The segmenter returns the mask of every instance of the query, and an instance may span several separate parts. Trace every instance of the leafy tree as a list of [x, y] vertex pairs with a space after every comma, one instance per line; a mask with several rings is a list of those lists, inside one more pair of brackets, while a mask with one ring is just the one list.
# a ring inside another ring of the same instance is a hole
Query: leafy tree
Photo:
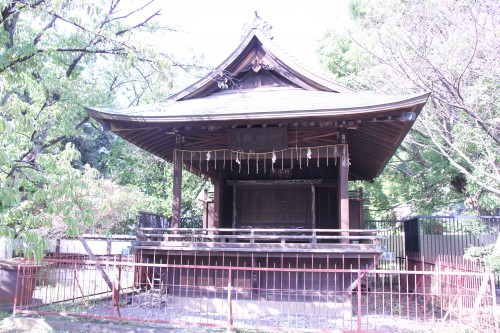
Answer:
[[[386, 197], [392, 196], [374, 210], [389, 212], [395, 205], [410, 204], [414, 213], [459, 212], [464, 205], [471, 211], [481, 214], [497, 213], [500, 206], [500, 136], [500, 118], [498, 95], [499, 69], [498, 62], [499, 46], [498, 42], [499, 4], [494, 1], [412, 1], [408, 2], [372, 0], [368, 1], [351, 1], [350, 8], [353, 25], [349, 32], [325, 35], [320, 50], [325, 64], [340, 81], [353, 87], [394, 94], [408, 94], [424, 91], [432, 91], [431, 98], [402, 146], [391, 161], [380, 179], [376, 180], [378, 193], [383, 192]], [[376, 190], [367, 184], [367, 192]]]
[[[110, 144], [106, 146], [109, 150], [101, 150], [101, 153], [97, 155], [93, 161], [88, 161], [92, 165], [97, 165], [101, 174], [114, 181], [119, 185], [124, 186], [132, 186], [138, 188], [145, 194], [156, 199], [141, 210], [165, 216], [171, 216], [171, 206], [173, 182], [173, 167], [170, 163], [166, 163], [157, 157], [147, 152], [120, 139], [113, 139]], [[197, 196], [205, 189], [210, 189], [211, 187], [207, 181], [185, 170], [183, 173], [181, 216], [185, 218], [198, 217], [202, 215], [200, 207], [196, 206]]]
[[51, 228], [53, 221], [63, 221], [70, 235], [78, 235], [84, 227], [94, 224], [96, 219], [95, 198], [107, 194], [100, 190], [96, 170], [79, 161], [80, 155], [73, 142], [83, 133], [95, 126], [83, 111], [85, 105], [110, 106], [120, 102], [126, 106], [163, 98], [171, 87], [171, 67], [177, 65], [170, 56], [144, 46], [146, 33], [159, 33], [159, 26], [153, 22], [159, 11], [150, 10], [150, 2], [134, 2], [135, 7], [126, 7], [118, 0], [97, 1], [35, 0], [2, 0], [0, 4], [0, 93], [0, 223], [2, 233], [23, 239], [27, 247], [26, 254], [42, 255], [44, 241], [36, 231], [42, 226]]

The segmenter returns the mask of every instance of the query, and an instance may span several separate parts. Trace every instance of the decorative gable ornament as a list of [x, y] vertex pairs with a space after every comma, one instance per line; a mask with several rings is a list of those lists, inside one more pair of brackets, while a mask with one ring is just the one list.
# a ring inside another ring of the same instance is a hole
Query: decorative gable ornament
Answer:
[[247, 23], [242, 27], [243, 32], [241, 40], [242, 39], [243, 39], [247, 36], [249, 31], [252, 29], [259, 29], [268, 39], [272, 40], [274, 37], [271, 32], [272, 26], [268, 22], [263, 20], [258, 14], [257, 11], [254, 11], [255, 15], [252, 25], [251, 25]]
[[250, 69], [257, 73], [262, 69], [269, 71], [269, 70], [273, 70], [273, 67], [268, 64], [263, 58], [255, 57], [252, 61], [245, 65], [241, 71], [242, 72], [248, 72]]

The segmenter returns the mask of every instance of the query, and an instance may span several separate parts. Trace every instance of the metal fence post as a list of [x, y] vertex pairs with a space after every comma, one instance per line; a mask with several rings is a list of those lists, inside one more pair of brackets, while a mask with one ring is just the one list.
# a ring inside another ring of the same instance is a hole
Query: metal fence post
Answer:
[[361, 287], [362, 282], [361, 279], [362, 278], [361, 273], [361, 269], [358, 265], [358, 275], [357, 279], [358, 283], [357, 288], [357, 308], [358, 306], [357, 312], [358, 316], [357, 317], [357, 331], [360, 332], [361, 332], [361, 322], [362, 310]]
[[18, 260], [18, 261], [16, 278], [14, 294], [13, 307], [13, 315], [17, 314], [16, 313], [16, 307], [18, 299], [19, 284], [21, 271], [21, 259]]
[[112, 291], [110, 307], [111, 313], [111, 317], [113, 320], [114, 316], [114, 308], [115, 304], [118, 305], [116, 302], [117, 302], [116, 298], [115, 297], [115, 285], [113, 280], [112, 285]]
[[457, 303], [458, 308], [458, 312], [459, 322], [461, 322], [463, 312], [462, 309], [464, 301], [463, 298], [464, 293], [463, 286], [462, 276], [458, 274], [457, 279], [458, 297], [458, 305]]
[[232, 303], [232, 297], [231, 293], [232, 285], [231, 281], [232, 279], [232, 269], [230, 265], [228, 272], [228, 305], [229, 309], [228, 318], [228, 330], [233, 326], [233, 322]]
[[[489, 277], [490, 277], [490, 281], [492, 300], [492, 310], [494, 307], [497, 303], [496, 292], [495, 281], [495, 277], [494, 273], [490, 272]], [[499, 314], [495, 311], [493, 311], [493, 317], [494, 327], [498, 328], [500, 325]]]
[[426, 227], [425, 222], [423, 226], [422, 223], [422, 217], [417, 215], [416, 220], [416, 224], [415, 233], [414, 237], [416, 241], [416, 247], [417, 247], [415, 252], [419, 254], [416, 256], [422, 258], [424, 255], [423, 251], [424, 235], [423, 228], [425, 228]]

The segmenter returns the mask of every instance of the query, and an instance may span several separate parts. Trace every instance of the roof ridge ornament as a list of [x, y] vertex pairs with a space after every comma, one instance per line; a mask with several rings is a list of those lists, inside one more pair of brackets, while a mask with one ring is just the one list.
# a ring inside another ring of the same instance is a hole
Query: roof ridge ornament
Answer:
[[268, 22], [263, 20], [258, 14], [257, 9], [253, 12], [255, 13], [255, 17], [252, 23], [252, 24], [245, 23], [242, 28], [243, 32], [242, 40], [245, 37], [251, 29], [259, 29], [265, 36], [271, 40], [275, 37], [271, 33], [272, 26]]
[[247, 72], [251, 69], [256, 73], [257, 73], [262, 69], [269, 71], [275, 69], [270, 65], [268, 63], [264, 58], [256, 56], [254, 59], [246, 64], [241, 71], [242, 72]]

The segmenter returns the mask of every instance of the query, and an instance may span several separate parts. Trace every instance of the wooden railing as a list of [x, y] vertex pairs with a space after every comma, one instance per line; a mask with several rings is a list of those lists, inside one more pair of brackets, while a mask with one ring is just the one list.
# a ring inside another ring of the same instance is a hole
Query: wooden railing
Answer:
[[381, 234], [384, 230], [353, 229], [349, 230], [337, 229], [294, 229], [272, 228], [239, 228], [235, 229], [229, 228], [213, 229], [191, 228], [139, 228], [137, 232], [138, 247], [172, 247], [195, 248], [211, 247], [238, 248], [261, 247], [265, 244], [273, 246], [286, 245], [288, 249], [296, 245], [302, 248], [328, 248], [339, 246], [350, 248], [381, 248], [379, 240], [387, 237]]

